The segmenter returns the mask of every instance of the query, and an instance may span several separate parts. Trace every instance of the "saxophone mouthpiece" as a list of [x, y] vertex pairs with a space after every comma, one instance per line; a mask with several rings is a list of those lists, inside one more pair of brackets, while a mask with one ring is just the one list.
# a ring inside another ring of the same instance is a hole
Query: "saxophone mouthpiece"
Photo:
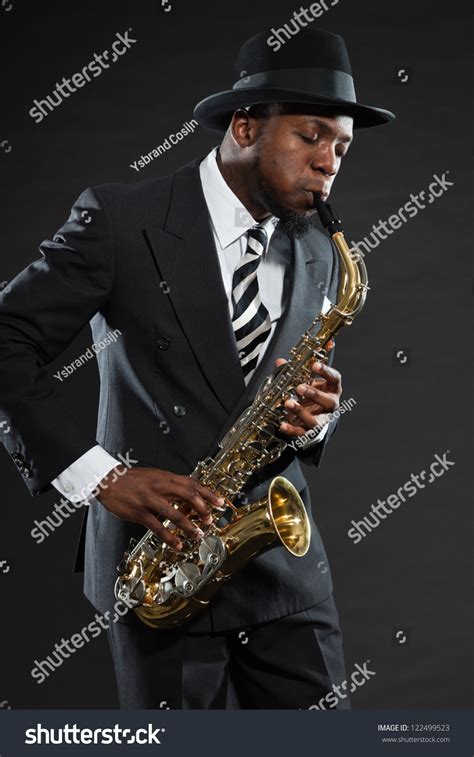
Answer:
[[332, 235], [338, 232], [342, 231], [341, 219], [329, 203], [322, 201], [315, 193], [314, 197], [315, 203], [315, 207], [318, 213], [322, 226]]

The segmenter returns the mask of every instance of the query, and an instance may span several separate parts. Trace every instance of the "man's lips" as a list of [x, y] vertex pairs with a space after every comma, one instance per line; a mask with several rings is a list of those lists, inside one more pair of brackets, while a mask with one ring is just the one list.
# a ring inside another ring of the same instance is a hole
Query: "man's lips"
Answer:
[[292, 198], [291, 203], [289, 200], [285, 203], [285, 207], [294, 212], [301, 214], [301, 213], [306, 214], [311, 212], [311, 216], [316, 210], [316, 199], [320, 199], [321, 201], [326, 202], [329, 196], [329, 190], [321, 189], [314, 190], [306, 189], [302, 189], [298, 192], [301, 199], [304, 193], [305, 198], [304, 203], [299, 198], [297, 202]]
[[329, 191], [321, 189], [314, 190], [306, 189], [305, 192], [310, 199], [311, 207], [315, 207], [316, 199], [326, 202], [329, 196]]

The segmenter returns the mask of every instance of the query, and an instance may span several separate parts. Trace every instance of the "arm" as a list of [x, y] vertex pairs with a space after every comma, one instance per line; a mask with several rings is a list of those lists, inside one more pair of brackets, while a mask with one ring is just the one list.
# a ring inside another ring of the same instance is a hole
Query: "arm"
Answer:
[[40, 247], [42, 258], [32, 263], [14, 278], [7, 293], [0, 294], [0, 418], [8, 421], [12, 431], [1, 439], [18, 467], [32, 495], [37, 495], [50, 488], [52, 480], [72, 462], [96, 445], [96, 428], [85, 419], [79, 407], [72, 407], [62, 397], [47, 365], [59, 356], [106, 301], [112, 288], [114, 272], [112, 233], [107, 211], [98, 190], [88, 189], [82, 193], [73, 207], [68, 221], [60, 228], [52, 240], [45, 240]]
[[[2, 441], [20, 471], [31, 494], [37, 495], [51, 488], [51, 482], [61, 486], [65, 472], [74, 461], [80, 461], [82, 478], [84, 458], [89, 466], [91, 450], [96, 447], [96, 428], [81, 412], [62, 397], [47, 366], [61, 354], [89, 321], [105, 304], [112, 291], [115, 270], [112, 231], [108, 211], [98, 189], [88, 189], [78, 199], [68, 220], [51, 240], [44, 241], [40, 248], [43, 258], [24, 269], [0, 296], [0, 422], [9, 431], [1, 435]], [[169, 544], [179, 548], [180, 539], [161, 523], [168, 518], [193, 538], [202, 533], [186, 515], [173, 507], [172, 501], [182, 500], [198, 513], [206, 525], [211, 519], [209, 504], [222, 508], [224, 501], [192, 478], [153, 468], [128, 468], [120, 465], [100, 479], [102, 487], [97, 497], [101, 505], [118, 517], [141, 524], [152, 530]]]

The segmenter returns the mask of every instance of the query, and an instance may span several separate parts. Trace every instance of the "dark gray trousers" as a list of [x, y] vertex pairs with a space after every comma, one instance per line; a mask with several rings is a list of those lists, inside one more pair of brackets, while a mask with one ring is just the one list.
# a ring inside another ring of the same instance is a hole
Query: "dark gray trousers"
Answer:
[[331, 594], [326, 600], [309, 609], [268, 622], [236, 630], [212, 633], [192, 632], [185, 624], [177, 629], [155, 630], [148, 628], [134, 616], [132, 625], [117, 622], [108, 629], [121, 709], [306, 709], [317, 706], [321, 709], [350, 709], [350, 701], [342, 686], [335, 695], [333, 687], [342, 684], [346, 678], [342, 640], [337, 611]]

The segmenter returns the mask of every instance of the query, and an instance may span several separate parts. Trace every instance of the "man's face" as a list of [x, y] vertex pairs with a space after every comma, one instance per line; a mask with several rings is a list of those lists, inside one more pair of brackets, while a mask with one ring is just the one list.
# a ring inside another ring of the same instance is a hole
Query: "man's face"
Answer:
[[287, 230], [299, 236], [309, 230], [309, 217], [314, 211], [315, 194], [324, 201], [328, 199], [334, 180], [341, 166], [342, 159], [347, 152], [353, 137], [353, 118], [345, 115], [322, 116], [310, 107], [302, 112], [288, 113], [257, 119], [258, 135], [255, 144], [254, 158], [257, 199], [273, 214], [280, 218]]

